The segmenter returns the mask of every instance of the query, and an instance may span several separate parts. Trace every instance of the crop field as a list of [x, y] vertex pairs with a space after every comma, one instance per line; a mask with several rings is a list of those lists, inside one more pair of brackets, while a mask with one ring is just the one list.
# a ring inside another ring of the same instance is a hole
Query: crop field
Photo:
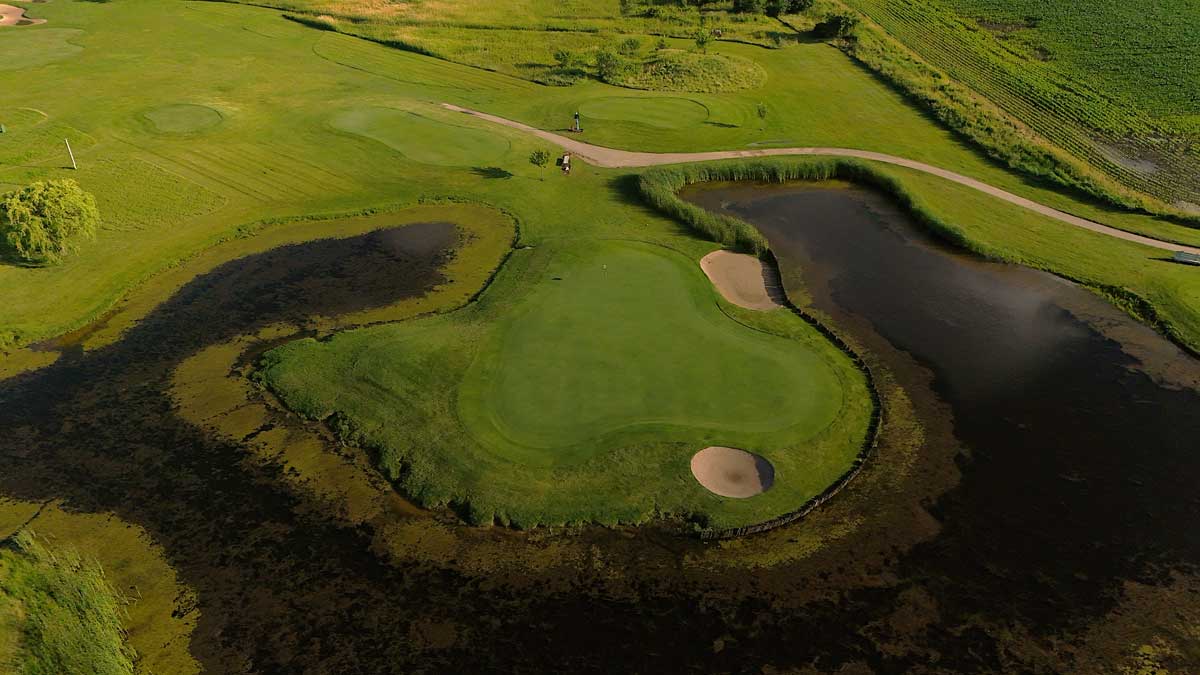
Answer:
[[1111, 1], [1087, 3], [1086, 12], [1075, 2], [995, 2], [980, 0], [849, 0], [847, 4], [863, 13], [926, 60], [984, 96], [1052, 142], [1130, 186], [1170, 202], [1200, 204], [1200, 116], [1195, 93], [1200, 84], [1200, 43], [1194, 38], [1200, 29], [1200, 14], [1189, 0], [1141, 5]]

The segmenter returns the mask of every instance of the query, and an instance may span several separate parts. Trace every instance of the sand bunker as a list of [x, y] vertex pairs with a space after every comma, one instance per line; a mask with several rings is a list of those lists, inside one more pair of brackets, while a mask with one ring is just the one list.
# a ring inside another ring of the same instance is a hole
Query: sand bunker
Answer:
[[759, 310], [768, 310], [784, 305], [784, 296], [776, 271], [759, 259], [753, 256], [722, 250], [708, 254], [700, 262], [701, 268], [725, 299], [742, 307]]
[[691, 470], [698, 482], [709, 491], [721, 496], [735, 498], [747, 498], [763, 493], [772, 486], [774, 479], [774, 468], [764, 457], [739, 449], [720, 446], [710, 446], [696, 453], [691, 460]]
[[25, 17], [25, 9], [5, 4], [0, 4], [0, 26], [33, 25], [45, 23], [46, 19], [36, 19]]

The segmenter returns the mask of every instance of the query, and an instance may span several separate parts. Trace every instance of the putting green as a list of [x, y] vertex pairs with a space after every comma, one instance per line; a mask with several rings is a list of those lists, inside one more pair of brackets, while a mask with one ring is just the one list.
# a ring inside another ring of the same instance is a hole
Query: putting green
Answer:
[[[864, 379], [847, 357], [788, 310], [754, 311], [723, 303], [692, 258], [667, 248], [630, 241], [596, 240], [552, 243], [516, 252], [480, 302], [453, 314], [343, 333], [327, 341], [300, 340], [265, 354], [262, 379], [292, 408], [316, 419], [330, 419], [346, 440], [372, 449], [382, 471], [420, 504], [459, 504], [472, 520], [526, 525], [577, 522], [639, 522], [663, 513], [695, 515], [718, 527], [746, 525], [790, 512], [824, 490], [850, 467], [864, 439], [872, 408]], [[692, 476], [691, 459], [698, 450], [715, 444], [743, 448], [765, 458], [775, 470], [772, 489], [748, 499], [729, 499], [709, 492]]]
[[511, 460], [543, 465], [583, 459], [605, 449], [604, 437], [653, 428], [659, 438], [687, 438], [699, 430], [737, 434], [767, 434], [790, 428], [801, 435], [814, 433], [830, 423], [841, 405], [836, 376], [825, 361], [795, 342], [738, 325], [720, 312], [710, 289], [699, 283], [688, 259], [661, 247], [623, 242], [600, 242], [562, 252], [551, 264], [543, 281], [518, 310], [508, 315], [463, 382], [459, 413], [472, 433]]
[[420, 163], [443, 166], [475, 166], [499, 160], [506, 154], [510, 146], [506, 138], [495, 132], [443, 122], [411, 112], [391, 108], [374, 106], [361, 106], [342, 111], [333, 117], [331, 124], [335, 129], [375, 140]]
[[83, 30], [42, 27], [30, 30], [0, 30], [0, 70], [22, 70], [44, 65], [72, 57], [84, 49], [71, 41], [83, 35]]
[[614, 97], [593, 98], [580, 105], [579, 111], [585, 119], [591, 118], [612, 121], [627, 121], [657, 128], [672, 129], [697, 125], [708, 119], [710, 113], [707, 107], [696, 101], [684, 98], [664, 97]]
[[166, 134], [185, 134], [202, 132], [217, 126], [223, 121], [223, 116], [216, 110], [206, 106], [194, 104], [171, 104], [153, 108], [142, 113], [143, 117], [150, 123], [155, 131]]

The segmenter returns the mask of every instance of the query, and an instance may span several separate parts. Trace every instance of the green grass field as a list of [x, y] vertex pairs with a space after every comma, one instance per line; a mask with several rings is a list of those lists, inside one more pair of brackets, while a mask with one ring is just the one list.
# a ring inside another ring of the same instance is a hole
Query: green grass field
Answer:
[[[526, 526], [578, 522], [642, 522], [656, 515], [696, 516], [714, 527], [734, 527], [767, 519], [798, 507], [845, 472], [860, 450], [872, 408], [865, 381], [846, 356], [786, 309], [763, 315], [724, 304], [689, 255], [657, 245], [607, 239], [581, 244], [556, 244], [518, 252], [508, 273], [468, 312], [342, 334], [328, 341], [300, 340], [268, 354], [262, 376], [290, 407], [316, 419], [327, 419], [347, 437], [375, 450], [387, 475], [428, 506], [456, 504], [480, 522], [498, 521]], [[692, 480], [688, 460], [700, 448], [716, 444], [747, 448], [766, 456], [776, 467], [776, 484], [767, 494], [745, 501], [716, 498]]]

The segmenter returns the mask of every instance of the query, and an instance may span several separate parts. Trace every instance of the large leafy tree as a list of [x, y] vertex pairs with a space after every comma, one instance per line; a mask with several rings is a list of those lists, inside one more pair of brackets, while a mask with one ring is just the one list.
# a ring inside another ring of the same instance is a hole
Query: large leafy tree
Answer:
[[71, 253], [77, 251], [81, 241], [95, 237], [101, 219], [93, 196], [85, 191], [73, 180], [66, 179], [33, 183], [16, 192], [0, 197], [0, 236], [9, 249], [21, 260], [36, 263], [58, 263]]

